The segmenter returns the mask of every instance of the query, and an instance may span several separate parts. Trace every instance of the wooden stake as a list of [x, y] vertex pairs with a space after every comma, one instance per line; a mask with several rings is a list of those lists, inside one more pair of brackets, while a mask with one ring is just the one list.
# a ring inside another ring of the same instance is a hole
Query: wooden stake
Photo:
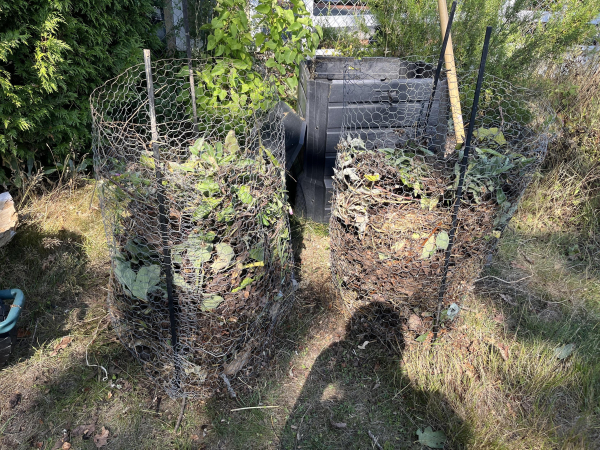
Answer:
[[[449, 36], [447, 47], [444, 58], [447, 71], [447, 76], [452, 114], [457, 144], [464, 143], [465, 138], [460, 101], [453, 49], [452, 40], [451, 36]], [[446, 0], [438, 0], [438, 6], [440, 18], [442, 39], [444, 38], [448, 21], [448, 13]]]

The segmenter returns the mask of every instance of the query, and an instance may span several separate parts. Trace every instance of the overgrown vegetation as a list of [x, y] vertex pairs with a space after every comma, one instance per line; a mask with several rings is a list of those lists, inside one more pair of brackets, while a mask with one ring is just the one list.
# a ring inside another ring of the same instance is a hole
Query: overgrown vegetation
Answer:
[[[485, 27], [492, 26], [494, 30], [490, 44], [491, 49], [485, 71], [511, 81], [529, 77], [541, 63], [545, 65], [561, 61], [572, 46], [587, 42], [596, 31], [590, 22], [598, 13], [597, 1], [591, 0], [564, 0], [550, 1], [518, 0], [507, 2], [503, 0], [466, 0], [458, 3], [452, 31], [456, 61], [458, 70], [466, 70], [478, 67]], [[377, 39], [377, 52], [386, 56], [437, 55], [442, 38], [440, 28], [436, 2], [413, 0], [399, 2], [394, 0], [370, 0], [369, 5], [379, 24]]]
[[91, 122], [88, 97], [92, 90], [107, 79], [121, 72], [130, 65], [141, 61], [141, 47], [156, 48], [160, 43], [152, 26], [153, 0], [86, 0], [82, 1], [60, 0], [56, 1], [38, 0], [2, 0], [0, 6], [0, 184], [21, 187], [24, 175], [30, 175], [41, 167], [63, 162], [66, 155], [84, 153], [89, 150]]

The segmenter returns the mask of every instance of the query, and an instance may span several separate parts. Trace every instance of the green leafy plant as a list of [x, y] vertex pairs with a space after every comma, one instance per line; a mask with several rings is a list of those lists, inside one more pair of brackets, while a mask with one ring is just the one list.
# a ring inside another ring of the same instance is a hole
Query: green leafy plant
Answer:
[[[260, 0], [255, 8], [256, 13], [252, 18], [253, 24], [248, 16], [249, 6], [246, 0], [220, 0], [215, 7], [216, 17], [204, 27], [209, 33], [207, 51], [216, 57], [221, 57], [234, 60], [240, 69], [250, 70], [257, 56], [265, 62], [266, 67], [278, 72], [278, 77], [270, 81], [275, 83], [282, 96], [293, 97], [298, 83], [298, 65], [302, 59], [314, 55], [322, 34], [321, 28], [312, 26], [311, 20], [302, 0], [291, 0], [282, 4], [274, 0]], [[253, 38], [251, 33], [253, 25], [260, 29]], [[214, 88], [218, 92], [222, 89], [216, 82]]]
[[[263, 181], [279, 182], [281, 178], [277, 174], [281, 167], [278, 161], [267, 148], [261, 145], [256, 156], [251, 159], [238, 143], [234, 130], [230, 130], [223, 142], [209, 142], [203, 138], [197, 139], [189, 149], [189, 156], [185, 161], [164, 163], [167, 175], [163, 181], [164, 188], [174, 196], [186, 196], [188, 205], [183, 213], [190, 221], [187, 236], [171, 247], [172, 262], [178, 269], [173, 272], [174, 285], [185, 291], [198, 290], [212, 283], [219, 284], [220, 273], [232, 271], [244, 276], [234, 277], [238, 281], [231, 285], [229, 294], [236, 294], [264, 277], [267, 256], [284, 263], [290, 258], [286, 245], [288, 238], [287, 228], [272, 230], [272, 241], [267, 253], [262, 242], [248, 236], [244, 238], [248, 249], [240, 254], [239, 249], [227, 236], [242, 226], [240, 220], [246, 221], [248, 211], [258, 215], [254, 220], [264, 227], [273, 229], [287, 213], [285, 192], [280, 189], [267, 198], [256, 187], [256, 177], [263, 177]], [[151, 294], [165, 295], [166, 289], [157, 278], [160, 272], [157, 252], [147, 243], [145, 235], [127, 240], [116, 263], [115, 274], [127, 294], [143, 301]], [[152, 153], [141, 155], [139, 171], [128, 168], [121, 161], [113, 160], [114, 168], [110, 183], [118, 198], [125, 202], [135, 198], [145, 198], [155, 187], [146, 180], [148, 170], [155, 171], [156, 163]], [[217, 308], [224, 299], [221, 295], [208, 294], [202, 304], [202, 310], [209, 311]], [[193, 201], [189, 201], [190, 185], [196, 192]]]
[[141, 47], [157, 48], [161, 45], [152, 27], [153, 0], [86, 0], [75, 2], [64, 0], [49, 2], [45, 0], [1, 0], [0, 5], [0, 106], [0, 183], [21, 187], [23, 166], [37, 160], [43, 166], [53, 165], [55, 160], [62, 161], [67, 154], [80, 152], [90, 147], [90, 114], [88, 97], [91, 91], [105, 80], [117, 74], [130, 65], [141, 61]]
[[[255, 9], [257, 13], [254, 18], [258, 20], [258, 27], [263, 30], [255, 35], [257, 51], [267, 57], [265, 64], [270, 68], [277, 69], [285, 84], [279, 84], [280, 95], [294, 95], [298, 84], [299, 68], [300, 62], [307, 57], [313, 56], [322, 36], [322, 29], [318, 26], [313, 27], [310, 16], [302, 0], [288, 0], [283, 8], [277, 0], [259, 0], [258, 5]], [[285, 85], [289, 89], [286, 93]]]

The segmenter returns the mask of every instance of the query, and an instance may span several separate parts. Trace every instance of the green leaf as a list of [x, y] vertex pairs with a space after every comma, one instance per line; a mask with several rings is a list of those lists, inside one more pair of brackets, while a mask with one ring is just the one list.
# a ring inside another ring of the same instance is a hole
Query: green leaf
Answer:
[[240, 188], [237, 193], [237, 196], [242, 203], [247, 204], [251, 204], [254, 200], [251, 194], [250, 193], [250, 188], [245, 185], [241, 187]]
[[256, 11], [262, 14], [267, 14], [271, 11], [271, 7], [265, 4], [261, 4], [255, 8]]
[[235, 135], [235, 131], [234, 130], [230, 130], [227, 135], [225, 139], [224, 147], [225, 151], [231, 154], [236, 154], [240, 151], [240, 147]]
[[124, 261], [116, 260], [114, 269], [115, 275], [122, 286], [126, 288], [130, 293], [135, 282], [136, 276], [135, 272], [131, 268], [129, 262]]
[[570, 356], [573, 351], [575, 347], [575, 344], [567, 344], [562, 346], [555, 349], [554, 351], [554, 355], [555, 355], [557, 359], [562, 360], [566, 359], [569, 355]]
[[377, 173], [376, 173], [372, 175], [368, 174], [365, 174], [364, 176], [367, 180], [371, 182], [375, 182], [380, 180], [380, 175]]
[[243, 289], [247, 286], [251, 284], [254, 280], [254, 279], [250, 277], [246, 277], [241, 283], [240, 286], [239, 286], [231, 291], [232, 293], [236, 293]]
[[260, 262], [264, 262], [264, 249], [261, 245], [254, 247], [250, 250], [250, 257], [255, 260]]
[[192, 237], [187, 240], [184, 248], [187, 248], [187, 255], [191, 262], [194, 268], [198, 269], [201, 268], [202, 264], [210, 260], [213, 248], [213, 245], [206, 243], [203, 239], [199, 238]]
[[295, 20], [294, 15], [292, 10], [288, 9], [283, 11], [283, 16], [288, 23], [294, 23]]
[[429, 334], [430, 333], [425, 333], [416, 338], [415, 341], [421, 343], [425, 342]]
[[217, 193], [221, 190], [218, 183], [209, 178], [207, 178], [196, 185], [196, 189], [202, 193], [210, 195]]
[[266, 38], [266, 36], [262, 33], [257, 33], [255, 36], [255, 43], [257, 47], [260, 47], [264, 42]]
[[503, 203], [507, 201], [507, 198], [502, 189], [501, 190], [500, 188], [496, 190], [496, 198], [498, 205], [502, 205]]
[[132, 287], [131, 291], [134, 296], [142, 300], [146, 301], [148, 292], [152, 287], [157, 286], [160, 282], [160, 266], [157, 264], [147, 266], [142, 266], [139, 270], [137, 274], [136, 280]]
[[231, 204], [224, 209], [220, 211], [217, 212], [217, 220], [221, 222], [227, 222], [233, 219], [233, 218], [235, 214], [235, 210]]
[[447, 232], [445, 231], [441, 231], [436, 237], [436, 241], [435, 241], [437, 249], [444, 250], [448, 249], [449, 241], [449, 237]]
[[434, 449], [440, 449], [444, 448], [447, 438], [444, 432], [440, 430], [435, 432], [433, 431], [432, 427], [428, 427], [423, 430], [419, 429], [417, 430], [418, 440], [420, 444], [427, 446]]
[[144, 151], [140, 156], [140, 163], [146, 167], [151, 169], [155, 169], [155, 161], [150, 152], [146, 152]]
[[213, 295], [204, 299], [202, 302], [201, 309], [203, 311], [208, 311], [216, 309], [224, 300], [221, 296], [217, 295]]
[[216, 244], [217, 258], [212, 267], [213, 270], [218, 271], [230, 266], [231, 262], [235, 255], [233, 248], [229, 245], [224, 243]]

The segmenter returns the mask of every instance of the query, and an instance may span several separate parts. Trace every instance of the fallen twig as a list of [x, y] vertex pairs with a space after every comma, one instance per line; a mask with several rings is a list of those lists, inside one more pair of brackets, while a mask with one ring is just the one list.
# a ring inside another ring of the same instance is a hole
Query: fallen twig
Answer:
[[371, 438], [372, 439], [374, 444], [378, 449], [383, 450], [383, 447], [379, 444], [378, 440], [370, 430], [368, 430], [368, 434]]
[[183, 417], [186, 404], [187, 397], [184, 397], [183, 400], [179, 416], [175, 426], [174, 433], [177, 433], [177, 431], [181, 423]]
[[232, 409], [229, 411], [233, 412], [245, 410], [258, 409], [264, 409], [279, 408], [279, 406], [277, 405], [271, 405], [273, 406], [265, 405], [267, 406], [263, 406], [245, 407]]

